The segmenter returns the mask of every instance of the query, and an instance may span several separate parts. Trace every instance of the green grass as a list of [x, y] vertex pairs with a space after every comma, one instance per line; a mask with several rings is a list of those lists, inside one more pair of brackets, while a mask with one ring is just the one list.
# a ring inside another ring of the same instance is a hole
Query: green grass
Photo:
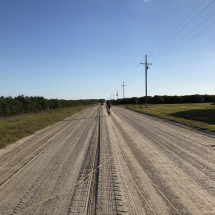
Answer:
[[18, 140], [34, 133], [34, 132], [44, 128], [64, 119], [73, 115], [77, 113], [90, 106], [91, 105], [83, 105], [85, 106], [80, 106], [67, 108], [63, 108], [54, 110], [51, 110], [39, 113], [25, 115], [23, 116], [17, 116], [5, 118], [0, 118], [0, 149], [1, 149], [14, 142]]
[[125, 105], [121, 106], [132, 110], [162, 118], [176, 122], [182, 123], [187, 125], [192, 126], [210, 131], [215, 131], [215, 110], [214, 106], [209, 103], [194, 103], [192, 104], [161, 104], [139, 105]]

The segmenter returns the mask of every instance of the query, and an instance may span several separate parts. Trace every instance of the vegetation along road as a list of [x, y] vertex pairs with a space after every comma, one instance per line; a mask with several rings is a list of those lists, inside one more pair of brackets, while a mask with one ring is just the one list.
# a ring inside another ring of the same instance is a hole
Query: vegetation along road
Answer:
[[213, 132], [198, 131], [193, 128], [138, 113], [119, 107], [112, 107], [112, 114], [108, 117], [104, 106], [96, 106], [85, 109], [81, 112], [21, 140], [0, 151], [0, 215], [17, 214], [57, 214], [105, 214], [109, 215], [114, 214], [128, 215], [137, 214], [162, 215], [215, 214], [215, 136]]

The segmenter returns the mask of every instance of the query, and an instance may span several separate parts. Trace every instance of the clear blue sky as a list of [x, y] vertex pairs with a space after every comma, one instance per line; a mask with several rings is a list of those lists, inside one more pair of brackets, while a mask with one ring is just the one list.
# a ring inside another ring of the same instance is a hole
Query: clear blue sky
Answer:
[[148, 57], [148, 62], [152, 64], [148, 71], [148, 95], [179, 95], [202, 94], [215, 94], [215, 25], [204, 31], [208, 27], [215, 23], [215, 0], [209, 0], [161, 0], [48, 0], [0, 0], [0, 96], [17, 96], [21, 94], [29, 96], [43, 96], [47, 98], [70, 99], [89, 99], [103, 98], [107, 99], [118, 90], [121, 98], [123, 90], [121, 86], [125, 80], [125, 97], [140, 97], [145, 95], [145, 76], [144, 66], [139, 63], [144, 63], [146, 53]]

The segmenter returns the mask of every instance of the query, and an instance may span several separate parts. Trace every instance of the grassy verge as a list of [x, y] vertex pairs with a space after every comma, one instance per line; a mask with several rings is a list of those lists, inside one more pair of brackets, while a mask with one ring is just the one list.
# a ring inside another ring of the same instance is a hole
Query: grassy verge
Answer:
[[73, 115], [92, 105], [83, 105], [85, 106], [80, 106], [67, 108], [63, 108], [59, 109], [46, 111], [41, 113], [37, 113], [28, 115], [5, 118], [0, 119], [0, 149], [1, 149], [14, 142], [22, 138], [34, 133], [34, 132], [44, 128], [55, 123]]
[[210, 131], [215, 131], [215, 110], [214, 106], [209, 103], [195, 103], [193, 104], [163, 104], [141, 105], [125, 105], [121, 106], [132, 110], [162, 118], [176, 122], [182, 123], [187, 125], [192, 126]]

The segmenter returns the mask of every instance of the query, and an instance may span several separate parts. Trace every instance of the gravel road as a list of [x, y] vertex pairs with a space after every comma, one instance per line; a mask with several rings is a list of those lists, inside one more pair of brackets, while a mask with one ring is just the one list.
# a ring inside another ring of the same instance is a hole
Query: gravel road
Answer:
[[106, 112], [104, 106], [96, 106], [87, 109], [75, 115], [38, 132], [33, 135], [23, 139], [0, 151], [0, 215], [19, 214], [35, 214], [42, 215], [47, 214], [54, 215], [85, 214], [130, 215], [134, 214], [145, 215], [186, 215], [190, 214], [197, 215], [215, 215], [215, 137], [214, 133], [205, 132], [167, 121], [118, 107], [113, 107], [110, 117]]

